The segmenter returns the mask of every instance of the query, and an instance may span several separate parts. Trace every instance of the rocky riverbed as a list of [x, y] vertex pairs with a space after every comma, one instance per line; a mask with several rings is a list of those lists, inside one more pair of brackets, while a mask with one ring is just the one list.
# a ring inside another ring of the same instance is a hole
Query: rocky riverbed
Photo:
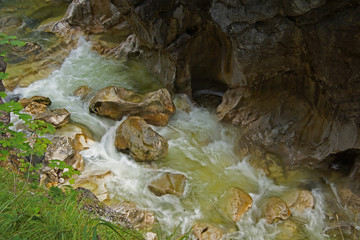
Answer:
[[[75, 0], [71, 2], [53, 0], [39, 7], [45, 12], [59, 6], [59, 11], [48, 16], [39, 16], [37, 8], [17, 16], [12, 9], [19, 9], [18, 5], [3, 0], [1, 30], [28, 40], [26, 47], [12, 50], [7, 71], [15, 74], [3, 83], [10, 92], [29, 99], [22, 101], [26, 111], [38, 118], [52, 123], [58, 130], [45, 159], [60, 158], [83, 172], [75, 184], [89, 189], [103, 202], [115, 208], [127, 209], [132, 205], [134, 210], [122, 210], [128, 213], [134, 211], [139, 214], [138, 220], [128, 220], [135, 226], [150, 230], [155, 220], [168, 225], [169, 232], [179, 224], [184, 233], [192, 227], [196, 239], [319, 239], [357, 236], [359, 205], [359, 141], [357, 85], [360, 66], [358, 52], [359, 4], [355, 1], [292, 1], [288, 2], [270, 1], [253, 3], [249, 1], [147, 1], [107, 0], [99, 1]], [[48, 172], [44, 169], [43, 183], [60, 184], [64, 182], [60, 172]], [[34, 100], [36, 95], [44, 96], [44, 101]], [[136, 202], [123, 207], [124, 201]]]

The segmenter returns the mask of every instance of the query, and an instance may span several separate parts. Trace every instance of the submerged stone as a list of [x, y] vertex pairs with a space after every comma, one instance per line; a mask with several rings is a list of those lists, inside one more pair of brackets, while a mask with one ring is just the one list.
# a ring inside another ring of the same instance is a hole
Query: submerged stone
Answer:
[[98, 115], [110, 118], [116, 120], [120, 120], [125, 116], [141, 116], [147, 123], [155, 125], [163, 126], [167, 124], [171, 115], [176, 111], [169, 93], [166, 89], [162, 89], [142, 95], [133, 91], [118, 87], [109, 86], [103, 89], [96, 93], [96, 94], [91, 101], [89, 106], [90, 112], [94, 112]]
[[290, 217], [292, 215], [291, 214], [290, 210], [285, 202], [279, 198], [275, 197], [273, 197], [268, 200], [264, 216], [267, 222], [271, 224], [272, 223], [277, 222], [280, 220], [284, 220]]
[[135, 161], [145, 161], [147, 162], [157, 160], [163, 158], [167, 155], [168, 149], [168, 144], [166, 140], [160, 135], [153, 130], [142, 118], [138, 117], [129, 117], [120, 125], [116, 131], [115, 144], [116, 149], [123, 152], [128, 153], [133, 157]]
[[180, 174], [169, 173], [165, 173], [158, 178], [151, 182], [149, 186], [148, 185], [149, 190], [157, 196], [162, 196], [168, 194], [175, 195], [181, 197], [184, 191], [185, 186], [186, 182], [186, 178], [184, 175]]
[[298, 225], [293, 221], [289, 219], [288, 219], [283, 222], [279, 223], [278, 226], [277, 226], [280, 231], [276, 236], [275, 240], [281, 240], [285, 239], [290, 240], [295, 240], [299, 239], [299, 236], [297, 236], [298, 232]]
[[82, 99], [86, 98], [92, 91], [92, 88], [88, 86], [81, 86], [75, 90], [73, 94], [75, 96], [77, 96], [81, 98]]
[[309, 208], [313, 208], [315, 203], [314, 198], [314, 197], [310, 191], [306, 190], [297, 190], [295, 191], [290, 193], [283, 197], [284, 200], [291, 210], [294, 210], [300, 213], [304, 212], [304, 210]]
[[197, 223], [193, 226], [192, 230], [192, 234], [193, 233], [197, 240], [219, 240], [221, 239], [223, 234], [222, 230], [217, 227], [213, 226], [212, 224], [202, 223]]

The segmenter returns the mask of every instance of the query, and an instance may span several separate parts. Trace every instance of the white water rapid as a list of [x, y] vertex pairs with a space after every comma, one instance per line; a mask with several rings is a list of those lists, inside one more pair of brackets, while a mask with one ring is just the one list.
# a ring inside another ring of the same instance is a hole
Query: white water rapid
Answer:
[[[26, 97], [40, 95], [49, 97], [52, 101], [51, 109], [66, 108], [71, 114], [71, 120], [87, 127], [94, 135], [97, 142], [89, 149], [81, 152], [86, 164], [84, 175], [96, 172], [103, 173], [110, 170], [114, 176], [107, 179], [106, 186], [112, 199], [125, 200], [134, 202], [141, 208], [154, 212], [162, 228], [171, 232], [179, 225], [182, 233], [187, 232], [196, 221], [212, 222], [229, 232], [222, 239], [251, 239], [255, 240], [282, 239], [327, 239], [325, 232], [325, 207], [323, 191], [319, 188], [313, 188], [312, 193], [316, 200], [314, 209], [307, 209], [304, 213], [294, 213], [291, 219], [300, 226], [293, 238], [285, 238], [277, 224], [269, 224], [262, 218], [264, 201], [273, 196], [279, 196], [291, 190], [288, 186], [277, 185], [260, 171], [253, 168], [246, 159], [239, 159], [234, 150], [238, 137], [234, 128], [222, 125], [216, 119], [215, 115], [205, 109], [192, 106], [189, 113], [178, 110], [166, 127], [153, 127], [156, 131], [167, 139], [169, 144], [169, 152], [166, 158], [150, 165], [135, 162], [128, 155], [120, 153], [115, 149], [114, 144], [115, 131], [121, 122], [112, 121], [89, 113], [88, 108], [88, 101], [83, 102], [80, 98], [72, 95], [75, 89], [83, 85], [90, 86], [95, 91], [110, 85], [123, 87], [142, 92], [153, 90], [161, 87], [160, 83], [137, 64], [125, 65], [120, 62], [107, 59], [91, 51], [91, 44], [80, 39], [78, 48], [72, 51], [59, 69], [55, 71], [47, 78], [36, 82], [25, 88], [16, 88], [13, 93]], [[238, 187], [250, 194], [253, 199], [253, 206], [236, 224], [227, 218], [219, 206], [221, 197], [230, 187]], [[183, 197], [168, 195], [157, 197], [148, 190], [147, 185], [162, 172], [182, 173], [188, 179]]]

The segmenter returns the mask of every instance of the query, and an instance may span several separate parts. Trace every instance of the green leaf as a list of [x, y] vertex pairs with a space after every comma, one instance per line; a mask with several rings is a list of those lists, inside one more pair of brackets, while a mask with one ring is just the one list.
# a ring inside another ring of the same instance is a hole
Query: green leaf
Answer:
[[0, 79], [2, 80], [7, 79], [7, 78], [9, 74], [8, 73], [0, 72]]

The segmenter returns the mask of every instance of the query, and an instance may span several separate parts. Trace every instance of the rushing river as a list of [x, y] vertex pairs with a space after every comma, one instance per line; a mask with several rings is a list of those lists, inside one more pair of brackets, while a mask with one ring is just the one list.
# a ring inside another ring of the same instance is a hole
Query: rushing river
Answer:
[[[314, 178], [303, 179], [295, 178], [297, 182], [310, 181], [311, 191], [315, 199], [315, 207], [300, 213], [294, 213], [291, 219], [299, 228], [291, 236], [281, 235], [281, 224], [268, 224], [262, 216], [265, 200], [273, 196], [281, 196], [293, 190], [293, 184], [277, 184], [262, 172], [249, 164], [248, 157], [240, 158], [235, 151], [240, 132], [229, 126], [225, 126], [218, 122], [214, 114], [205, 109], [191, 105], [190, 113], [178, 110], [166, 127], [152, 127], [167, 139], [169, 144], [169, 152], [166, 158], [150, 165], [135, 162], [127, 155], [116, 151], [114, 145], [115, 131], [122, 121], [113, 121], [89, 113], [88, 102], [72, 95], [74, 90], [83, 85], [89, 86], [96, 91], [107, 86], [119, 86], [141, 92], [146, 92], [160, 88], [161, 84], [138, 63], [124, 63], [104, 58], [91, 50], [91, 44], [81, 39], [76, 50], [72, 50], [60, 68], [52, 73], [48, 78], [38, 81], [25, 88], [16, 88], [13, 93], [26, 97], [37, 95], [47, 96], [53, 101], [51, 108], [66, 108], [71, 114], [72, 122], [84, 125], [92, 132], [96, 142], [91, 148], [81, 152], [86, 164], [84, 175], [96, 172], [101, 173], [111, 171], [114, 176], [106, 179], [106, 187], [112, 200], [125, 200], [134, 202], [141, 208], [154, 212], [158, 221], [163, 228], [171, 232], [179, 225], [182, 233], [187, 232], [195, 222], [202, 221], [214, 223], [229, 232], [222, 238], [227, 239], [330, 239], [325, 233], [326, 227], [326, 198], [332, 196], [319, 182], [313, 183]], [[225, 192], [232, 187], [237, 187], [250, 194], [253, 199], [253, 206], [236, 224], [227, 218], [221, 207], [221, 199]], [[183, 197], [168, 195], [157, 197], [148, 190], [147, 185], [162, 172], [180, 173], [186, 176], [186, 187]]]

